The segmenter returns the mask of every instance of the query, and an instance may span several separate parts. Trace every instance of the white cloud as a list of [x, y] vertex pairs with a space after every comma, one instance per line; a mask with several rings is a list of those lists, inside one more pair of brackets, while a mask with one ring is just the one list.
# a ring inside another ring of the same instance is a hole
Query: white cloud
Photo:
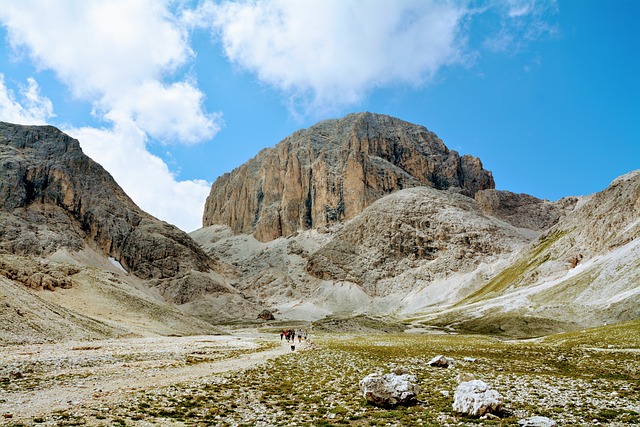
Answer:
[[[461, 23], [467, 11], [453, 2], [414, 0], [372, 0], [365, 2], [353, 0], [319, 0], [313, 1], [281, 0], [259, 1], [207, 3], [200, 9], [200, 21], [207, 20], [221, 39], [226, 54], [232, 62], [256, 74], [263, 81], [291, 95], [310, 102], [310, 107], [329, 106], [340, 106], [360, 101], [371, 89], [382, 86], [400, 84], [420, 85], [430, 81], [441, 68], [463, 60], [463, 40], [460, 36]], [[187, 17], [191, 22], [198, 21], [192, 14]]]
[[205, 199], [209, 194], [211, 183], [201, 180], [178, 181], [161, 159], [148, 152], [145, 145], [146, 141], [145, 133], [132, 121], [122, 121], [109, 128], [98, 129], [91, 127], [63, 129], [64, 131], [80, 141], [83, 150], [90, 158], [99, 159], [100, 164], [109, 171], [126, 193], [144, 210], [186, 231], [190, 231], [200, 228]]
[[[185, 230], [200, 228], [204, 202], [211, 185], [203, 180], [179, 181], [160, 158], [149, 153], [146, 144], [150, 137], [166, 143], [193, 144], [211, 139], [219, 130], [222, 124], [221, 114], [205, 112], [203, 93], [194, 82], [181, 71], [194, 57], [185, 27], [169, 12], [170, 0], [68, 0], [64, 1], [30, 0], [13, 1], [0, 0], [0, 21], [6, 28], [10, 45], [25, 58], [29, 58], [40, 69], [52, 70], [74, 96], [91, 103], [93, 116], [107, 124], [102, 128], [74, 128], [71, 124], [64, 130], [79, 139], [85, 152], [109, 171], [132, 199], [144, 210]], [[0, 111], [7, 120], [22, 123], [44, 123], [53, 115], [51, 101], [40, 96], [35, 81], [31, 81], [18, 100], [4, 85], [0, 85]]]
[[[219, 115], [205, 113], [202, 101], [204, 96], [197, 87], [185, 81], [167, 84], [163, 81], [195, 56], [189, 46], [187, 32], [168, 10], [169, 0], [81, 0], [51, 1], [23, 0], [1, 2], [0, 19], [7, 28], [10, 42], [14, 49], [23, 49], [40, 69], [51, 69], [71, 90], [74, 95], [94, 103], [95, 110], [101, 115], [114, 114], [131, 118], [147, 133], [167, 141], [191, 143], [211, 139], [220, 128]], [[149, 95], [149, 89], [159, 90], [153, 97], [154, 102], [132, 101], [132, 94]], [[176, 118], [160, 125], [157, 116], [160, 112]]]
[[517, 52], [523, 50], [527, 43], [533, 40], [554, 36], [559, 31], [556, 27], [548, 22], [548, 16], [557, 12], [557, 5], [555, 0], [507, 0], [497, 3], [495, 8], [500, 18], [499, 30], [494, 34], [489, 35], [484, 42], [484, 47], [490, 50], [498, 52]]
[[196, 143], [209, 138], [220, 130], [222, 121], [221, 114], [202, 114], [203, 94], [196, 87], [186, 82], [181, 82], [165, 85], [157, 81], [152, 80], [143, 83], [122, 96], [106, 103], [111, 106], [112, 110], [104, 116], [110, 119], [115, 119], [122, 116], [132, 118], [140, 127], [148, 132], [150, 136], [168, 143], [173, 139], [185, 143]]
[[46, 97], [41, 96], [39, 86], [34, 78], [27, 78], [28, 86], [20, 88], [20, 98], [16, 98], [16, 94], [5, 85], [4, 75], [0, 72], [0, 120], [13, 123], [34, 124], [46, 124], [48, 119], [54, 117], [52, 101]]

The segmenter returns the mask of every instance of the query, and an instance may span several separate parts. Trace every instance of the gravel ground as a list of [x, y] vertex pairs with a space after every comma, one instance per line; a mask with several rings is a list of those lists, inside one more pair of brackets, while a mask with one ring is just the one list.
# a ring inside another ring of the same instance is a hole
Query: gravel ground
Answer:
[[203, 336], [139, 338], [54, 344], [0, 347], [0, 424], [5, 425], [71, 425], [63, 423], [65, 418], [84, 419], [83, 424], [96, 425], [99, 421], [84, 418], [97, 410], [106, 413], [137, 392], [157, 389], [178, 383], [201, 380], [221, 372], [248, 369], [286, 352], [287, 348], [277, 343], [265, 341], [258, 333], [250, 336]]
[[[519, 421], [532, 416], [543, 416], [554, 420], [558, 426], [606, 426], [625, 427], [640, 425], [640, 358], [639, 323], [526, 341], [506, 341], [486, 336], [397, 334], [315, 334], [312, 340], [297, 344], [295, 352], [275, 334], [263, 335], [253, 332], [235, 336], [178, 337], [133, 339], [0, 348], [0, 411], [13, 417], [0, 419], [4, 426], [34, 425], [57, 426], [83, 425], [96, 426], [346, 426], [518, 426]], [[387, 373], [402, 367], [416, 376], [422, 389], [414, 405], [391, 408], [380, 408], [367, 403], [359, 390], [359, 380], [373, 372]], [[453, 412], [453, 396], [460, 373], [470, 373], [489, 384], [504, 397], [504, 409], [487, 420]], [[431, 367], [427, 362], [440, 353], [454, 361], [448, 368]]]

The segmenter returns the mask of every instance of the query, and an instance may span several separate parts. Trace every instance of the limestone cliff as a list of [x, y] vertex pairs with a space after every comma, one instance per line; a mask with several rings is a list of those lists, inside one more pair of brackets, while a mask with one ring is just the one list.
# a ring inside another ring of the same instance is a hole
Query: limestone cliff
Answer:
[[544, 200], [525, 194], [517, 194], [507, 191], [490, 189], [477, 192], [475, 198], [484, 214], [498, 218], [516, 227], [539, 231], [545, 230], [556, 224], [562, 217], [573, 210], [578, 200], [576, 197], [567, 197], [555, 202]]
[[426, 186], [442, 190], [447, 189], [472, 197], [480, 190], [494, 188], [492, 173], [484, 170], [479, 159], [449, 150], [437, 136], [423, 127], [387, 116], [368, 113], [350, 114], [342, 119], [324, 121], [308, 129], [298, 131], [275, 146], [261, 151], [256, 157], [233, 171], [218, 178], [214, 183], [206, 203], [203, 219], [204, 226], [218, 224], [229, 225], [235, 233], [252, 233], [259, 241], [267, 241], [283, 236], [289, 236], [301, 229], [317, 228], [354, 218], [378, 198], [404, 188]]

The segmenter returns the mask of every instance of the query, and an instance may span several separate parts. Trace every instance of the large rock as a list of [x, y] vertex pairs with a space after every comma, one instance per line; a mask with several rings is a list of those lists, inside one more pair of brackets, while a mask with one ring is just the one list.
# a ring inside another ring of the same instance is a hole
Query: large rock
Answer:
[[353, 218], [380, 197], [403, 188], [425, 186], [441, 189], [450, 189], [472, 197], [480, 190], [494, 188], [492, 173], [484, 170], [479, 159], [449, 150], [437, 136], [425, 128], [387, 116], [368, 113], [350, 114], [340, 120], [327, 120], [305, 130], [298, 131], [275, 146], [261, 151], [256, 157], [233, 171], [218, 178], [213, 185], [205, 206], [203, 225], [221, 224], [230, 226], [235, 233], [253, 233], [258, 240], [267, 241], [283, 236], [289, 236], [301, 229], [317, 228]]
[[430, 360], [428, 363], [429, 366], [437, 367], [448, 368], [450, 364], [450, 359], [449, 359], [442, 355], [438, 355]]
[[[209, 256], [185, 233], [173, 226], [157, 219], [139, 209], [117, 184], [108, 172], [82, 152], [78, 141], [51, 126], [23, 126], [0, 122], [0, 252], [28, 256], [47, 257], [61, 250], [73, 253], [83, 250], [87, 245], [118, 261], [126, 270], [162, 289], [175, 288], [170, 282], [182, 283], [195, 272], [207, 275], [209, 280], [219, 282], [218, 291], [229, 292], [222, 277], [215, 273], [219, 268], [217, 262]], [[31, 275], [30, 286], [38, 287], [50, 285], [50, 280]], [[178, 289], [172, 301], [182, 303], [183, 297]]]
[[417, 394], [422, 390], [418, 384], [415, 376], [408, 374], [404, 374], [398, 375], [393, 373], [385, 374], [374, 373], [368, 375], [360, 381], [360, 388], [365, 399], [372, 404], [383, 407], [393, 407], [399, 405], [406, 405], [415, 401]]
[[504, 401], [503, 397], [495, 390], [491, 388], [484, 382], [480, 380], [471, 381], [460, 383], [455, 391], [454, 396], [453, 410], [457, 412], [473, 416], [481, 416], [488, 413], [495, 413], [501, 410]]

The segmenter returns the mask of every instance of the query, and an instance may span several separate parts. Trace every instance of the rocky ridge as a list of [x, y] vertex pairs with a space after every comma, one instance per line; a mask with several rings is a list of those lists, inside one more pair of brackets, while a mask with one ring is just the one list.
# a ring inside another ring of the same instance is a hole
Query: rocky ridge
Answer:
[[[216, 317], [224, 300], [251, 313], [260, 311], [245, 300], [225, 279], [225, 267], [213, 257], [208, 255], [184, 232], [151, 216], [138, 208], [105, 170], [82, 152], [78, 141], [51, 126], [24, 126], [0, 122], [0, 279], [0, 290], [6, 296], [4, 310], [10, 313], [19, 310], [27, 317], [8, 317], [3, 325], [0, 341], [19, 339], [38, 341], [63, 336], [65, 327], [71, 339], [77, 331], [79, 338], [103, 338], [121, 334], [162, 332], [176, 334], [217, 331], [211, 325], [179, 311], [171, 305], [181, 306], [206, 297], [211, 301], [204, 311], [208, 320], [228, 319], [227, 315]], [[66, 327], [85, 320], [90, 319], [99, 326], [80, 333], [84, 328]], [[138, 315], [143, 313], [146, 318], [140, 322], [149, 328], [139, 327]], [[28, 309], [50, 313], [45, 316]], [[20, 286], [26, 293], [11, 287]]]
[[383, 196], [404, 188], [424, 186], [455, 191], [471, 197], [480, 190], [494, 188], [492, 173], [483, 169], [479, 159], [448, 149], [437, 136], [423, 127], [387, 116], [369, 113], [349, 114], [341, 119], [323, 121], [308, 129], [299, 131], [279, 143], [275, 147], [264, 149], [257, 156], [233, 171], [218, 178], [213, 185], [205, 206], [203, 221], [205, 227], [216, 224], [228, 225], [235, 233], [252, 234], [260, 241], [270, 241], [281, 236], [289, 237], [299, 230], [318, 228], [354, 218], [373, 202]]
[[221, 269], [214, 259], [204, 253], [185, 233], [173, 226], [158, 220], [138, 208], [105, 170], [82, 152], [78, 141], [50, 126], [23, 126], [0, 123], [0, 203], [2, 228], [0, 228], [0, 250], [11, 254], [46, 257], [64, 249], [71, 253], [79, 252], [88, 245], [113, 258], [128, 271], [140, 278], [148, 280], [164, 291], [185, 284], [192, 272], [204, 273], [201, 280], [211, 282], [210, 286], [220, 288], [223, 278], [216, 272]]

